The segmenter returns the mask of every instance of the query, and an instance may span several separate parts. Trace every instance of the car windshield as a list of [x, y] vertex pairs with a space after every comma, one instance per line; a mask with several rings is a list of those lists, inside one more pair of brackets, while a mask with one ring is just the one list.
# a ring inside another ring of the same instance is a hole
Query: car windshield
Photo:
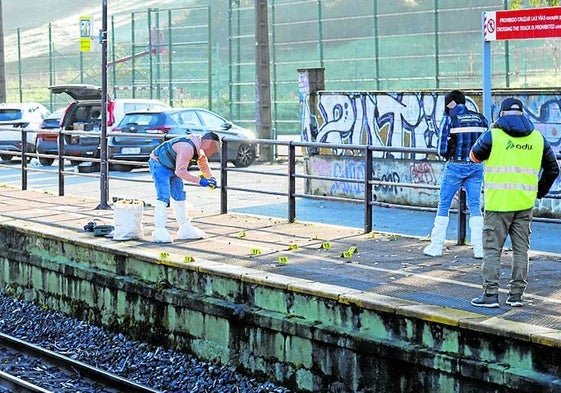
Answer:
[[158, 124], [159, 120], [159, 114], [129, 114], [125, 115], [125, 116], [121, 122], [121, 125], [133, 124], [137, 125], [146, 126], [154, 125]]
[[22, 116], [21, 109], [3, 108], [1, 109], [0, 110], [0, 121], [14, 121], [21, 120]]

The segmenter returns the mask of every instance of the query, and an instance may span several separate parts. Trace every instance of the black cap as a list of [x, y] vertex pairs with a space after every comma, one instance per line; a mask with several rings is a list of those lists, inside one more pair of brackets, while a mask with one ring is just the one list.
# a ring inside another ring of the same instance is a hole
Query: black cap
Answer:
[[523, 112], [523, 105], [521, 101], [517, 99], [513, 98], [507, 98], [502, 102], [501, 106], [500, 111], [516, 111]]
[[453, 90], [451, 91], [445, 95], [445, 106], [447, 106], [453, 101], [457, 104], [464, 104], [464, 106], [466, 102], [465, 95], [459, 90]]

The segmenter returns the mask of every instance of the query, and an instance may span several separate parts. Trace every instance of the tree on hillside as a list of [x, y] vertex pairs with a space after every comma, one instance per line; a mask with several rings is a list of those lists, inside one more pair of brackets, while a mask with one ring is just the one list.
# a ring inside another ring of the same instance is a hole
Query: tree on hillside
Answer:
[[[528, 6], [532, 8], [544, 7], [548, 7], [559, 6], [559, 0], [527, 0]], [[524, 4], [524, 0], [512, 0], [511, 3], [510, 8], [513, 9], [519, 9], [523, 8]]]

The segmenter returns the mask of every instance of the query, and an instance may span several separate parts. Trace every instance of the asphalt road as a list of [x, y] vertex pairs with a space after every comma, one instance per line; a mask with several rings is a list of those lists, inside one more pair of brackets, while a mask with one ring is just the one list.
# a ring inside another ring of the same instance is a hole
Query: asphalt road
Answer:
[[[228, 191], [228, 212], [249, 214], [279, 218], [288, 218], [287, 196], [249, 192], [252, 190], [280, 193], [287, 193], [287, 164], [266, 164], [260, 163], [247, 168], [253, 172], [263, 172], [267, 173], [248, 173], [232, 171], [228, 173], [228, 187], [244, 188], [250, 191]], [[363, 228], [364, 224], [363, 208], [360, 204], [298, 198], [296, 204], [296, 217], [299, 222], [315, 222], [355, 228]], [[373, 218], [374, 231], [389, 232], [425, 237], [430, 234], [434, 213], [392, 208], [374, 207]], [[108, 202], [114, 198], [132, 198], [144, 200], [148, 205], [153, 203], [155, 194], [148, 169], [136, 169], [131, 172], [109, 172]], [[559, 225], [534, 222], [531, 243], [532, 250], [546, 252], [561, 253], [561, 243], [558, 239]], [[98, 174], [83, 174], [65, 175], [65, 195], [86, 196], [95, 198], [100, 196], [101, 183]], [[188, 185], [186, 189], [192, 209], [206, 213], [220, 213], [220, 191], [207, 189], [194, 185]], [[38, 189], [58, 195], [57, 163], [50, 167], [32, 166], [28, 172], [28, 189]], [[21, 187], [21, 169], [19, 160], [0, 165], [1, 183], [16, 187]], [[457, 215], [452, 215], [446, 239], [457, 240]], [[297, 179], [297, 193], [304, 193], [303, 179]], [[220, 183], [219, 169], [215, 167], [215, 173]], [[77, 168], [69, 166], [65, 170], [72, 172]], [[302, 165], [298, 165], [297, 172], [303, 173]]]

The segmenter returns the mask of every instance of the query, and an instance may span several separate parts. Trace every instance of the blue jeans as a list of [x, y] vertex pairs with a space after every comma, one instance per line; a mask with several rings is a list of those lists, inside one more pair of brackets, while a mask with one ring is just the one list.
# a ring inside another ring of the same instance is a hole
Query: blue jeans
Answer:
[[483, 180], [484, 163], [459, 163], [450, 161], [446, 163], [440, 190], [440, 197], [437, 211], [437, 215], [447, 217], [452, 204], [453, 198], [463, 185], [467, 195], [467, 203], [471, 217], [481, 216], [480, 198], [481, 196], [481, 188]]
[[170, 201], [170, 197], [177, 201], [184, 201], [186, 198], [186, 194], [184, 190], [184, 184], [182, 179], [174, 174], [175, 172], [161, 165], [157, 160], [149, 159], [149, 169], [153, 179], [156, 191], [157, 199], [169, 205]]

